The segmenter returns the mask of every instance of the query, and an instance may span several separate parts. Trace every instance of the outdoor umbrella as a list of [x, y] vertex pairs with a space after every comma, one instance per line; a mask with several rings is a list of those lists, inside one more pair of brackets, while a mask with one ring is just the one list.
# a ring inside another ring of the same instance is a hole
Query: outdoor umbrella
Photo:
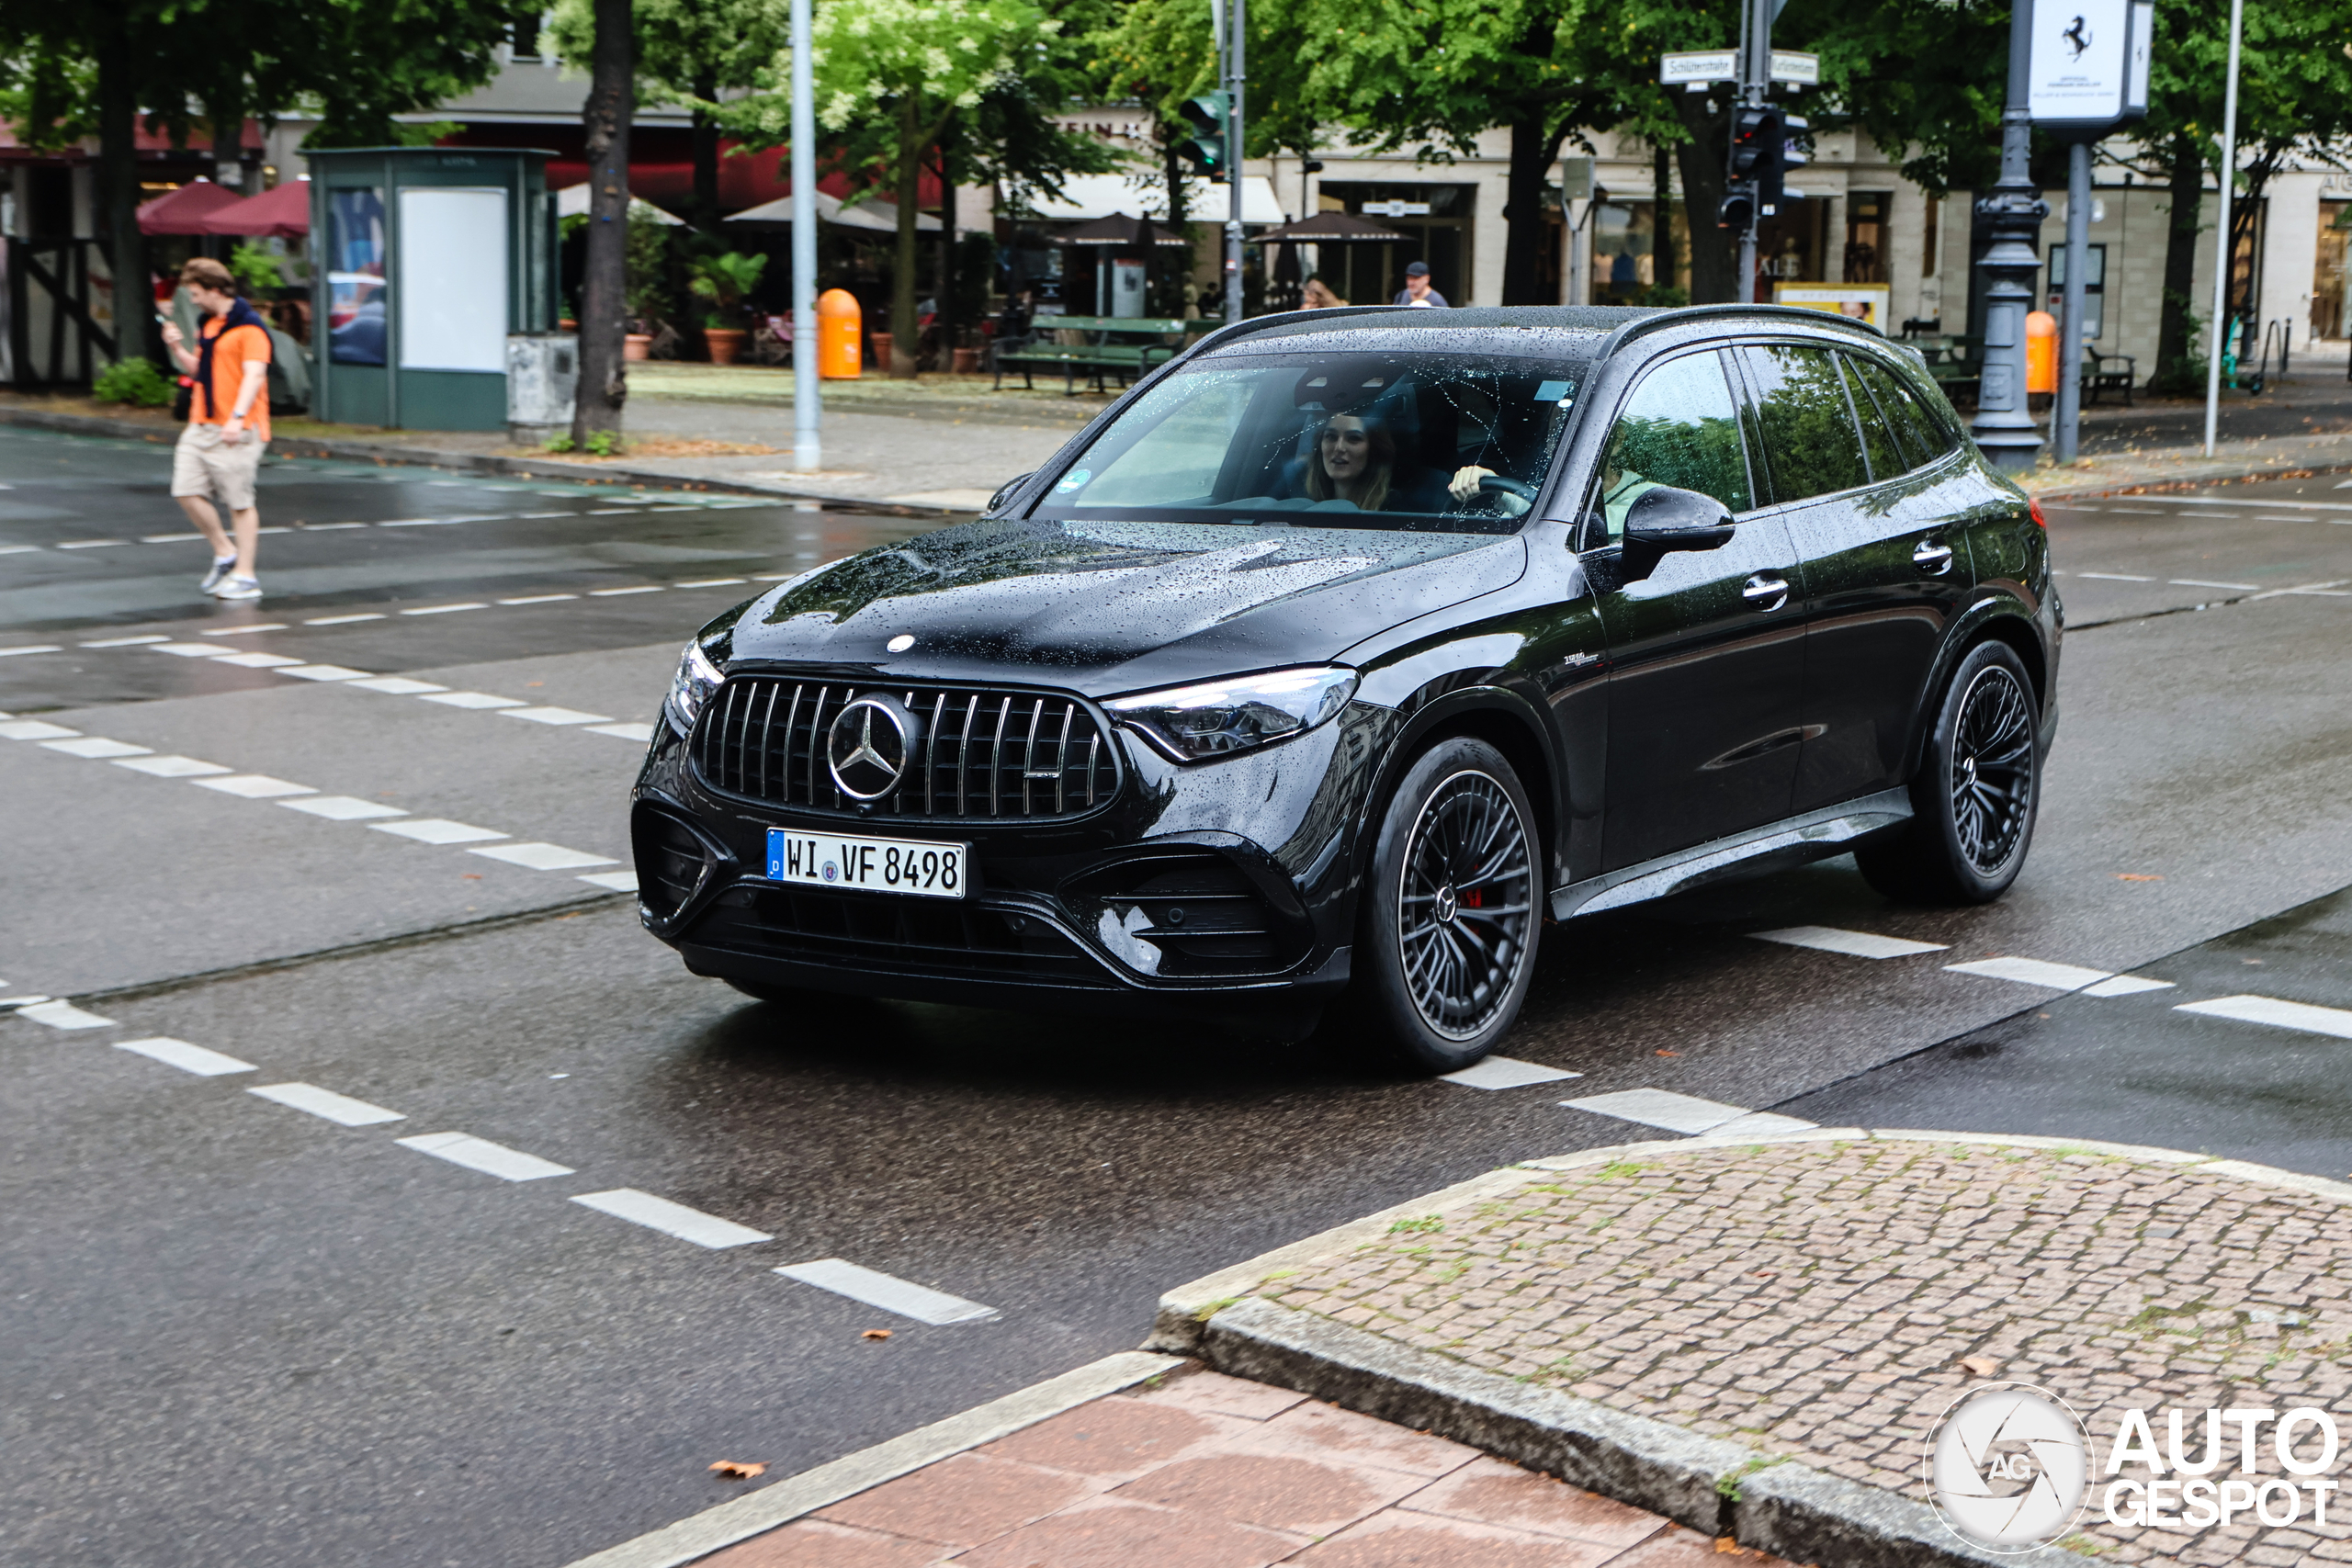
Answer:
[[[896, 232], [898, 206], [885, 198], [870, 197], [853, 206], [820, 190], [813, 193], [812, 205], [818, 223], [878, 232]], [[755, 228], [789, 228], [793, 198], [788, 195], [731, 215], [722, 221]], [[918, 232], [938, 232], [942, 224], [936, 216], [918, 212]]]
[[1407, 235], [1343, 212], [1324, 211], [1300, 220], [1261, 231], [1252, 238], [1261, 243], [1297, 242], [1317, 243], [1392, 243], [1408, 240]]
[[254, 235], [289, 239], [306, 236], [310, 231], [311, 190], [308, 176], [300, 176], [259, 195], [222, 206], [202, 220], [203, 231], [218, 235]]
[[211, 232], [204, 226], [204, 219], [221, 208], [238, 204], [241, 198], [234, 193], [199, 175], [195, 181], [139, 206], [136, 215], [142, 234], [202, 235]]
[[1057, 244], [1136, 249], [1157, 245], [1183, 246], [1189, 242], [1144, 220], [1115, 212], [1054, 237], [1053, 242]]

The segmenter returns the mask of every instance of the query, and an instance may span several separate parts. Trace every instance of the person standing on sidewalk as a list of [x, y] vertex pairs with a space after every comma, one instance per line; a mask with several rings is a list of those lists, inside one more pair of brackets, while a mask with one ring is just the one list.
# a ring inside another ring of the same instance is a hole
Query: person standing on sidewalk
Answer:
[[[213, 548], [213, 565], [201, 582], [202, 591], [226, 601], [254, 601], [262, 598], [255, 570], [259, 524], [255, 491], [258, 464], [269, 436], [267, 384], [272, 348], [266, 323], [237, 293], [233, 275], [219, 261], [200, 256], [184, 265], [180, 278], [203, 313], [198, 346], [191, 351], [180, 328], [166, 321], [161, 332], [180, 371], [193, 378], [189, 419], [175, 448], [171, 492]], [[211, 497], [230, 512], [234, 539], [224, 530]]]
[[1430, 269], [1426, 262], [1416, 260], [1405, 268], [1405, 288], [1398, 292], [1393, 301], [1395, 305], [1431, 308], [1450, 308], [1447, 299], [1430, 286]]

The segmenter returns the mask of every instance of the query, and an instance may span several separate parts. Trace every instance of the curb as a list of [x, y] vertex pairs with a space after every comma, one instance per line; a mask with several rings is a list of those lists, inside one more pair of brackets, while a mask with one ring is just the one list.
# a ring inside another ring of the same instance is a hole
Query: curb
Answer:
[[[674, 490], [699, 490], [789, 501], [812, 501], [856, 511], [915, 517], [947, 516], [966, 510], [931, 503], [849, 497], [836, 493], [767, 485], [752, 485], [717, 477], [684, 476], [642, 468], [609, 465], [589, 469], [578, 465], [382, 443], [302, 436], [274, 437], [271, 451], [277, 456], [418, 467], [576, 483], [650, 486]], [[173, 437], [170, 430], [133, 421], [0, 405], [0, 423], [163, 444]]]
[[1291, 1389], [1374, 1417], [1463, 1442], [1708, 1533], [1819, 1568], [1880, 1568], [1888, 1562], [1946, 1568], [2087, 1568], [2094, 1559], [2053, 1547], [2001, 1555], [1972, 1547], [1951, 1533], [1927, 1504], [1735, 1444], [1479, 1369], [1245, 1293], [1275, 1273], [1377, 1240], [1396, 1220], [1516, 1192], [1559, 1173], [1634, 1157], [1793, 1143], [1885, 1141], [1965, 1144], [2100, 1155], [2189, 1168], [2259, 1185], [2293, 1189], [2352, 1205], [2352, 1184], [2246, 1162], [2158, 1147], [2041, 1136], [1845, 1126], [1769, 1135], [1678, 1138], [1614, 1145], [1507, 1167], [1355, 1221], [1181, 1286], [1162, 1297], [1146, 1348], [1197, 1358], [1217, 1371]]
[[1138, 1351], [1122, 1352], [735, 1498], [659, 1529], [574, 1561], [566, 1568], [675, 1568], [946, 1458], [1005, 1437], [1094, 1399], [1132, 1386], [1182, 1364], [1176, 1358]]
[[2230, 465], [2217, 459], [2215, 468], [2175, 475], [2155, 474], [2137, 479], [2118, 478], [2026, 491], [2036, 501], [2082, 500], [2132, 493], [2157, 493], [2174, 489], [2199, 488], [2207, 485], [2280, 478], [2290, 472], [2312, 475], [2352, 471], [2352, 456], [2326, 459], [2315, 458], [2298, 462]]

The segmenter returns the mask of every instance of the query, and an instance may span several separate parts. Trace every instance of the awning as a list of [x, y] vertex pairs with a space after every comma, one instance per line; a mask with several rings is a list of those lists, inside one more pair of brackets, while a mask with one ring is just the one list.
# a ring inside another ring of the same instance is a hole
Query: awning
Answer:
[[192, 182], [137, 207], [137, 220], [143, 234], [201, 235], [210, 232], [202, 220], [220, 209], [242, 203], [239, 195], [200, 175]]
[[[1162, 222], [1168, 218], [1165, 180], [1150, 175], [1072, 175], [1065, 181], [1061, 198], [1047, 197], [1042, 191], [1031, 190], [1021, 216], [1053, 221], [1088, 220], [1127, 212]], [[1243, 221], [1248, 224], [1282, 224], [1286, 218], [1270, 180], [1262, 176], [1243, 176]], [[1194, 181], [1188, 185], [1188, 222], [1221, 223], [1228, 214], [1228, 187]], [[1012, 217], [1013, 212], [1001, 207], [999, 215]]]
[[[895, 233], [898, 226], [898, 205], [885, 197], [872, 197], [850, 206], [840, 198], [820, 190], [813, 193], [813, 207], [819, 223], [865, 231]], [[758, 227], [788, 227], [792, 220], [792, 198], [788, 196], [732, 214], [723, 221]], [[937, 233], [942, 225], [937, 216], [918, 212], [916, 225], [919, 232]]]
[[1325, 211], [1253, 237], [1263, 242], [1280, 241], [1320, 243], [1402, 242], [1408, 239], [1406, 235], [1346, 213]]
[[311, 215], [311, 188], [307, 175], [285, 182], [255, 197], [234, 201], [212, 212], [202, 220], [205, 231], [210, 234], [295, 238], [309, 234]]
[[[589, 213], [591, 194], [589, 183], [583, 182], [556, 191], [558, 217], [585, 216]], [[638, 197], [630, 197], [631, 213], [651, 216], [658, 223], [673, 226], [683, 226], [684, 221]]]
[[1187, 243], [1183, 238], [1138, 218], [1117, 213], [1053, 236], [1051, 242], [1057, 244], [1126, 249], [1146, 249], [1158, 246], [1183, 247]]

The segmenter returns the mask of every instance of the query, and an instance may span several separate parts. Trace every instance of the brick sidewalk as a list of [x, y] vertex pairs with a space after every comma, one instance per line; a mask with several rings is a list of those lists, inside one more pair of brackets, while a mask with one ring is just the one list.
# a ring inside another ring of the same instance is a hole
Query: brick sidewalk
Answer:
[[1707, 1568], [1730, 1562], [1775, 1568], [1779, 1560], [1718, 1545], [1668, 1521], [1487, 1457], [1465, 1446], [1406, 1430], [1260, 1384], [1188, 1368], [1131, 1392], [1100, 1397], [991, 1444], [940, 1461], [705, 1559], [695, 1568], [1252, 1568], [1278, 1562], [1321, 1568]]
[[[2269, 1527], [2246, 1520], [2191, 1532], [2114, 1527], [2099, 1514], [2107, 1441], [2125, 1408], [2186, 1410], [2193, 1454], [2206, 1407], [2345, 1410], [2352, 1378], [2352, 1214], [2336, 1196], [2255, 1182], [2185, 1161], [1958, 1142], [1837, 1140], [1679, 1150], [1669, 1145], [1532, 1180], [1520, 1194], [1400, 1221], [1373, 1244], [1272, 1277], [1256, 1294], [1422, 1351], [1677, 1425], [1921, 1501], [1922, 1440], [1940, 1410], [1981, 1376], [2032, 1382], [2060, 1394], [2094, 1433], [2092, 1503], [2071, 1546], [2118, 1562], [2286, 1563], [2352, 1560], [2352, 1522]], [[2298, 1457], [2314, 1458], [2319, 1436], [2305, 1427]], [[2229, 1455], [2217, 1477], [2235, 1463], [2235, 1427], [2223, 1427]]]

